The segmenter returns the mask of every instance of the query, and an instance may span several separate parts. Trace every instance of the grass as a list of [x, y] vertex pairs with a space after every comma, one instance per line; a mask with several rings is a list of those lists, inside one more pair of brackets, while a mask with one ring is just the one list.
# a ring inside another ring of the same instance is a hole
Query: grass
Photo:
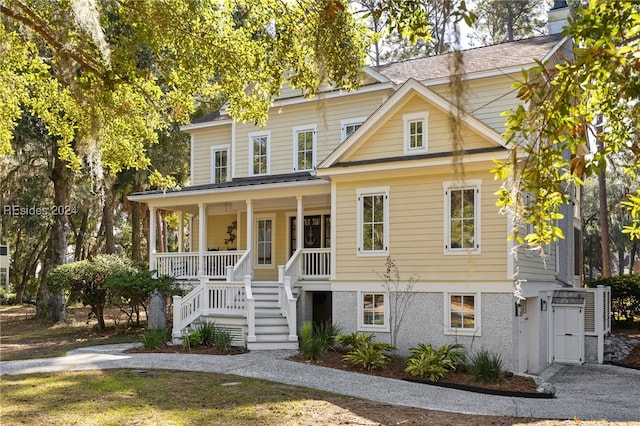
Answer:
[[67, 322], [63, 324], [53, 324], [47, 321], [35, 319], [35, 307], [28, 305], [0, 306], [0, 343], [2, 347], [0, 354], [0, 360], [5, 361], [12, 360], [64, 356], [67, 351], [82, 347], [109, 344], [141, 342], [144, 328], [128, 328], [119, 322], [117, 316], [117, 309], [108, 310], [105, 318], [108, 327], [104, 330], [97, 330], [95, 319], [88, 320], [89, 309], [81, 306], [72, 306], [67, 309]]
[[112, 370], [105, 371], [73, 372], [11, 376], [4, 376], [1, 383], [3, 402], [0, 411], [2, 425], [35, 424], [93, 424], [110, 425], [133, 424], [215, 424], [236, 425], [259, 424], [296, 424], [308, 409], [314, 409], [313, 402], [329, 395], [321, 392], [228, 375], [168, 371]]

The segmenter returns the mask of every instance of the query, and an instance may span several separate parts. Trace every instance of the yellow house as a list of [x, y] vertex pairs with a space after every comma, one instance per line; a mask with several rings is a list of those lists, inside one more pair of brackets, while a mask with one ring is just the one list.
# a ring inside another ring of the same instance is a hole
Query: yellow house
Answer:
[[[507, 240], [512, 218], [498, 214], [494, 194], [501, 184], [490, 173], [495, 158], [505, 158], [508, 152], [501, 136], [505, 124], [501, 113], [518, 104], [512, 85], [535, 60], [554, 61], [570, 42], [556, 34], [464, 51], [463, 102], [456, 101], [450, 86], [450, 55], [413, 60], [365, 70], [366, 82], [354, 93], [328, 87], [312, 100], [286, 89], [273, 104], [265, 128], [235, 121], [222, 110], [181, 128], [191, 136], [191, 186], [178, 191], [134, 193], [129, 199], [146, 203], [150, 210], [150, 267], [183, 281], [192, 291], [174, 299], [173, 338], [177, 343], [191, 324], [207, 317], [234, 331], [237, 338], [250, 349], [297, 348], [297, 329], [302, 321], [339, 323], [344, 332], [374, 332], [379, 340], [387, 341], [398, 313], [391, 300], [397, 293], [382, 280], [387, 260], [392, 258], [400, 273], [399, 291], [407, 291], [406, 282], [412, 281], [407, 313], [396, 334], [401, 353], [422, 342], [438, 346], [459, 341], [470, 349], [484, 347], [499, 354], [509, 370], [536, 373], [552, 362], [580, 363], [599, 359], [607, 317], [598, 314], [609, 294], [605, 291], [573, 291], [580, 286], [580, 229], [579, 194], [571, 194], [575, 207], [567, 210], [562, 225], [567, 238], [551, 249], [548, 260], [516, 249]], [[178, 252], [158, 252], [156, 240], [156, 210], [176, 211], [181, 219], [189, 218], [188, 239], [180, 226]]]

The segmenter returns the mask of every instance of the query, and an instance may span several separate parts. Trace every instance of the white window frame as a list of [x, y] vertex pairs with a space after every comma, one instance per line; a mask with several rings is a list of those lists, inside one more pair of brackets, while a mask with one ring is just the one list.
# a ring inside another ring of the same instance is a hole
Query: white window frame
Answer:
[[[387, 256], [389, 252], [389, 187], [364, 188], [356, 190], [357, 210], [357, 256]], [[364, 250], [363, 215], [363, 197], [370, 196], [379, 196], [383, 195], [384, 205], [383, 203], [384, 213], [383, 221], [384, 233], [383, 242], [384, 248], [381, 250]]]
[[[264, 131], [260, 132], [252, 132], [248, 134], [249, 140], [249, 162], [248, 160], [249, 174], [251, 176], [262, 176], [270, 174], [270, 157], [271, 159], [270, 150], [271, 146], [270, 139], [270, 131]], [[266, 152], [266, 173], [254, 173], [254, 164], [253, 160], [254, 154], [254, 139], [262, 137], [266, 137], [267, 141]]]
[[[254, 267], [257, 269], [271, 269], [275, 268], [276, 263], [275, 258], [275, 229], [276, 223], [274, 215], [258, 215], [254, 217], [255, 227], [254, 244], [255, 254]], [[261, 243], [259, 239], [259, 222], [266, 220], [271, 220], [271, 264], [259, 264], [259, 244]]]
[[[356, 118], [344, 119], [340, 121], [341, 131], [341, 141], [342, 141], [346, 140], [349, 135], [347, 135], [346, 131], [347, 127], [352, 126], [361, 126], [367, 118], [368, 117], [358, 117]], [[352, 133], [355, 132], [356, 128]]]
[[221, 183], [216, 180], [216, 152], [226, 151], [227, 159], [226, 169], [227, 169], [226, 179], [224, 182], [230, 181], [231, 168], [230, 170], [230, 145], [218, 145], [214, 146], [211, 146], [211, 183]]
[[[482, 180], [471, 180], [462, 182], [443, 182], [444, 196], [444, 252], [445, 255], [456, 255], [477, 254], [481, 254], [481, 187]], [[474, 229], [475, 233], [474, 238], [475, 246], [467, 248], [451, 248], [451, 205], [450, 194], [452, 190], [465, 190], [467, 189], [474, 189]]]
[[[293, 134], [293, 167], [294, 171], [311, 171], [315, 169], [316, 163], [317, 132], [317, 126], [314, 124], [310, 125], [298, 126], [292, 128]], [[309, 168], [303, 169], [299, 169], [298, 166], [299, 165], [298, 158], [299, 151], [298, 148], [298, 133], [312, 132], [312, 155], [311, 164]]]
[[[368, 331], [387, 332], [390, 330], [389, 321], [389, 293], [382, 291], [377, 290], [373, 291], [357, 291], [357, 327], [358, 331]], [[383, 295], [384, 299], [383, 303], [384, 307], [383, 317], [384, 321], [384, 325], [365, 324], [364, 319], [364, 315], [365, 311], [364, 306], [364, 296], [368, 294], [377, 295]]]
[[[446, 292], [444, 295], [444, 334], [447, 335], [470, 336], [481, 336], [481, 293], [465, 292]], [[460, 328], [451, 326], [451, 296], [474, 296], [474, 328]]]
[[[428, 150], [428, 122], [429, 112], [422, 112], [403, 115], [404, 151], [405, 154], [415, 154], [426, 153]], [[411, 147], [411, 123], [415, 122], [422, 122], [422, 146], [416, 147]]]

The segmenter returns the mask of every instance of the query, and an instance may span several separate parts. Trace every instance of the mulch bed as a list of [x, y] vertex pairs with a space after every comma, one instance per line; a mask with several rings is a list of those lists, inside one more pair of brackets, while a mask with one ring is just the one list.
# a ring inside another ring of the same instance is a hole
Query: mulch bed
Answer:
[[290, 360], [315, 365], [372, 375], [403, 380], [416, 381], [429, 384], [478, 392], [490, 393], [500, 395], [528, 397], [526, 396], [541, 395], [536, 392], [537, 386], [534, 380], [527, 377], [512, 375], [505, 377], [498, 383], [487, 383], [476, 381], [472, 373], [456, 371], [445, 375], [442, 379], [435, 383], [428, 380], [417, 379], [405, 372], [404, 358], [398, 357], [392, 357], [389, 366], [383, 369], [369, 371], [361, 367], [355, 366], [343, 360], [343, 353], [337, 352], [327, 352], [316, 360], [307, 360], [299, 354], [289, 358]]

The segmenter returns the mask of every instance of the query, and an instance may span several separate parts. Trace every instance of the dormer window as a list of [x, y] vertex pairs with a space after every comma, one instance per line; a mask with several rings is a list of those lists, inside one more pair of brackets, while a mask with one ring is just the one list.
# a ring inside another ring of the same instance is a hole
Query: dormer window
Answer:
[[359, 128], [366, 119], [366, 117], [360, 117], [356, 118], [341, 120], [341, 140], [344, 141], [353, 133]]
[[428, 112], [420, 112], [422, 113], [407, 114], [403, 115], [404, 129], [404, 150], [405, 154], [422, 153], [427, 152], [428, 136], [427, 138], [428, 122]]

